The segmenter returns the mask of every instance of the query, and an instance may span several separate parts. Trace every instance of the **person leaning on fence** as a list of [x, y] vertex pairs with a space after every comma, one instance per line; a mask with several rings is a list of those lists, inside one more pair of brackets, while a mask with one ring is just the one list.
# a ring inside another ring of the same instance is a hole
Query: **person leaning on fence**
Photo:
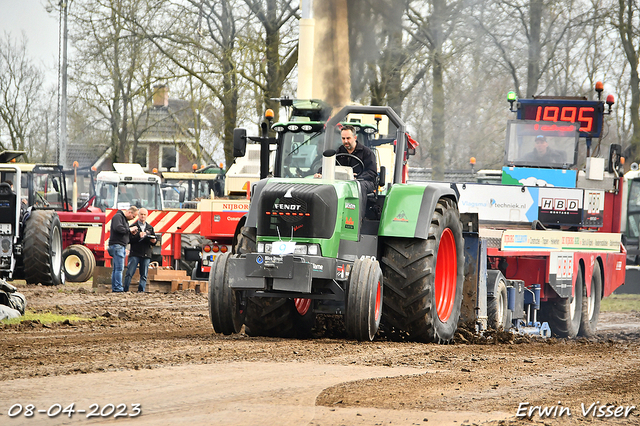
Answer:
[[148, 269], [151, 260], [153, 247], [157, 241], [153, 227], [146, 222], [148, 212], [146, 208], [141, 208], [138, 212], [138, 219], [132, 226], [136, 228], [130, 238], [130, 250], [127, 271], [124, 281], [124, 291], [128, 292], [132, 277], [139, 265], [139, 274], [140, 278], [138, 286], [138, 293], [144, 293], [146, 288]]
[[129, 221], [136, 217], [138, 210], [134, 205], [125, 210], [119, 210], [113, 217], [111, 221], [110, 234], [108, 249], [108, 253], [112, 258], [112, 292], [123, 292], [122, 275], [124, 268], [124, 264], [126, 252], [126, 247], [129, 242], [129, 236], [138, 230], [135, 226], [129, 226]]

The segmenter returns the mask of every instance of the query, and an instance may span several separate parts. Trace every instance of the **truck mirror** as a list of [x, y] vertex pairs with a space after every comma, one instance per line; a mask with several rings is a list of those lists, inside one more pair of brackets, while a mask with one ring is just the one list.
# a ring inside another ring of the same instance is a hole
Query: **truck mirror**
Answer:
[[179, 192], [179, 202], [182, 203], [185, 201], [186, 195], [186, 189], [182, 187], [180, 187]]
[[233, 141], [234, 150], [233, 153], [234, 157], [244, 157], [246, 152], [246, 129], [242, 128], [234, 128]]
[[407, 155], [411, 156], [416, 154], [416, 149], [414, 148], [407, 148]]
[[378, 179], [378, 186], [381, 187], [385, 186], [386, 182], [386, 167], [384, 166], [380, 166], [380, 169]]
[[60, 187], [57, 180], [55, 179], [53, 179], [52, 182], [53, 187], [56, 192], [60, 192]]

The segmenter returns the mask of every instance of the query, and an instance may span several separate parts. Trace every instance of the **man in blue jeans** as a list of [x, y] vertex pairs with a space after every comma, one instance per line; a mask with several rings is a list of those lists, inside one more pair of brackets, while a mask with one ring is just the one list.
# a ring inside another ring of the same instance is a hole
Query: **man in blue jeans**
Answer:
[[124, 291], [128, 293], [131, 280], [139, 264], [140, 278], [138, 288], [138, 293], [144, 293], [146, 287], [148, 268], [151, 260], [153, 247], [157, 241], [153, 227], [146, 222], [148, 212], [146, 208], [141, 208], [138, 212], [138, 219], [132, 226], [136, 228], [133, 232], [130, 238], [130, 250], [127, 271], [124, 281]]
[[129, 242], [129, 236], [134, 232], [135, 226], [129, 226], [129, 221], [136, 217], [138, 210], [134, 205], [125, 210], [119, 210], [114, 216], [111, 221], [110, 234], [108, 249], [108, 253], [112, 258], [112, 292], [123, 292], [122, 275], [124, 268], [124, 263], [126, 252], [126, 247]]

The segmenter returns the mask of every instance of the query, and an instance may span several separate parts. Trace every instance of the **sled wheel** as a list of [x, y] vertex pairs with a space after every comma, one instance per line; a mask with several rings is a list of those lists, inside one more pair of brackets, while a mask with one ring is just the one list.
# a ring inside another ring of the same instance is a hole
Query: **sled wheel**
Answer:
[[459, 319], [462, 300], [464, 258], [462, 228], [457, 207], [454, 201], [444, 198], [439, 200], [432, 216], [427, 239], [403, 239], [395, 238], [385, 240], [384, 254], [381, 258], [385, 287], [383, 322], [396, 330], [408, 333], [412, 340], [427, 342], [448, 343], [453, 339]]
[[506, 284], [504, 280], [501, 278], [498, 283], [493, 297], [487, 297], [487, 305], [488, 327], [498, 330], [508, 330], [510, 325], [508, 321], [508, 304]]
[[63, 252], [63, 260], [66, 277], [69, 282], [85, 282], [93, 276], [96, 264], [95, 258], [93, 254], [86, 246], [75, 244], [66, 248]]
[[235, 291], [229, 287], [229, 282], [227, 270], [230, 253], [225, 253], [216, 257], [212, 265], [209, 280], [209, 309], [210, 317], [214, 330], [218, 333], [228, 335], [239, 332], [243, 324], [244, 318], [244, 312], [242, 309], [240, 295]]
[[596, 332], [599, 316], [600, 307], [602, 292], [602, 280], [601, 269], [599, 264], [596, 260], [592, 273], [590, 295], [588, 298], [586, 294], [586, 286], [584, 286], [583, 294], [582, 313], [579, 334], [580, 336], [589, 337], [594, 337]]
[[382, 272], [378, 262], [368, 258], [355, 260], [350, 276], [347, 293], [345, 313], [345, 326], [348, 336], [360, 341], [372, 341], [379, 328], [382, 312], [383, 284]]
[[559, 298], [541, 303], [540, 314], [541, 321], [547, 321], [554, 336], [565, 338], [575, 338], [580, 328], [583, 307], [582, 305], [584, 281], [582, 270], [579, 266], [575, 282], [574, 295], [566, 298]]

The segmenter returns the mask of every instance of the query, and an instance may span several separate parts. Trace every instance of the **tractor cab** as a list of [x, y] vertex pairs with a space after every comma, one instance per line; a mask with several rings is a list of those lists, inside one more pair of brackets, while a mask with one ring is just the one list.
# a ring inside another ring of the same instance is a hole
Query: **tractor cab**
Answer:
[[567, 169], [575, 167], [577, 160], [579, 134], [578, 125], [573, 123], [558, 125], [541, 125], [534, 121], [514, 120], [508, 122], [505, 152], [505, 163], [509, 166], [544, 168]]
[[145, 173], [139, 164], [113, 163], [115, 171], [101, 171], [96, 178], [96, 196], [93, 202], [94, 206], [100, 208], [103, 212], [107, 209], [126, 209], [131, 206], [144, 207], [150, 210], [161, 210], [165, 207], [160, 185], [160, 178], [156, 175]]
[[578, 152], [579, 128], [577, 124], [569, 123], [560, 125], [554, 124], [543, 125], [535, 121], [521, 120], [512, 120], [508, 122], [505, 149], [505, 165], [502, 176], [502, 184], [510, 185], [568, 187], [575, 187], [577, 173], [576, 168]]
[[194, 173], [178, 172], [162, 172], [162, 192], [166, 208], [178, 208], [193, 209], [197, 208], [198, 201], [204, 198], [221, 197], [224, 195], [224, 171], [218, 167], [214, 168], [210, 166], [205, 173], [194, 169]]

